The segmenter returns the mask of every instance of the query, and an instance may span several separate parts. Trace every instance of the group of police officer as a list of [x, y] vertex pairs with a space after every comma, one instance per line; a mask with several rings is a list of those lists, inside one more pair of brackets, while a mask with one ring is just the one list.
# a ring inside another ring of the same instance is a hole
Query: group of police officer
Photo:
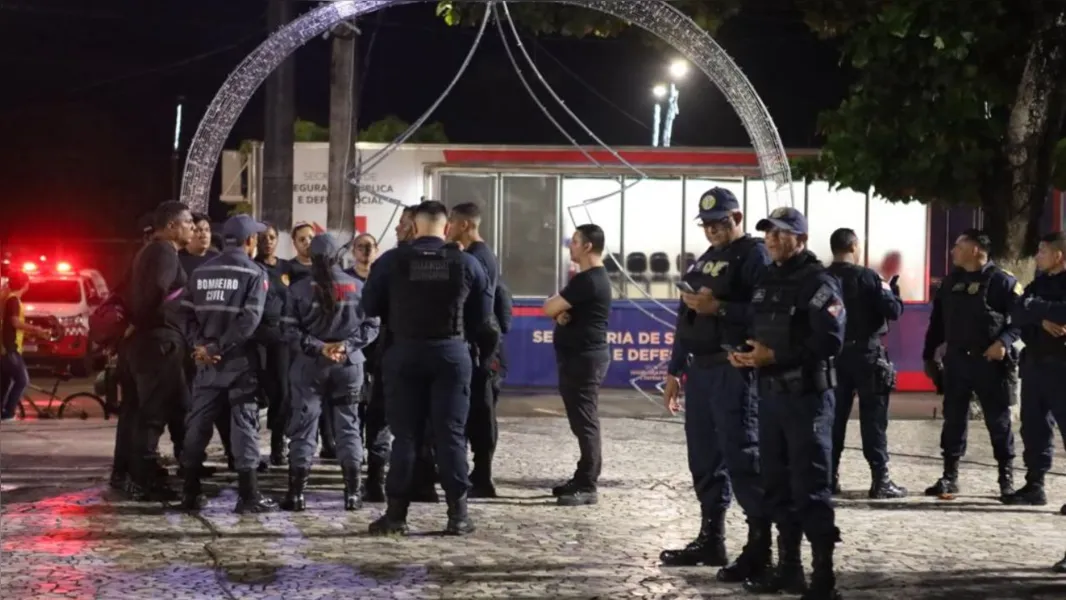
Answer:
[[[741, 583], [750, 593], [801, 593], [805, 600], [837, 598], [832, 554], [839, 539], [831, 496], [840, 492], [839, 470], [847, 419], [858, 394], [863, 451], [871, 471], [870, 499], [903, 498], [907, 492], [890, 479], [886, 436], [889, 398], [897, 379], [881, 338], [904, 309], [895, 275], [888, 279], [861, 265], [859, 241], [853, 230], [839, 229], [830, 238], [833, 262], [826, 268], [807, 247], [807, 220], [793, 208], [778, 208], [755, 225], [766, 240], [745, 235], [740, 204], [730, 191], [715, 187], [701, 196], [699, 218], [711, 247], [684, 274], [675, 341], [664, 391], [665, 406], [673, 412], [680, 410], [680, 389], [684, 378], [688, 461], [702, 515], [700, 534], [684, 548], [662, 551], [662, 564], [720, 566], [719, 581]], [[1024, 292], [1014, 277], [990, 262], [988, 236], [970, 229], [957, 238], [952, 252], [954, 267], [937, 292], [926, 341], [927, 372], [944, 386], [943, 475], [925, 494], [945, 498], [958, 492], [958, 463], [964, 452], [970, 399], [975, 393], [981, 403], [999, 465], [1001, 500], [1008, 504], [1045, 504], [1044, 477], [1051, 464], [1054, 422], [1066, 423], [1066, 401], [1054, 381], [1056, 369], [1066, 368], [1066, 238], [1060, 233], [1044, 237], [1037, 260], [1042, 275]], [[1023, 341], [1022, 433], [1026, 449], [1027, 485], [1017, 491], [1013, 489], [1010, 402], [1019, 339]], [[734, 494], [748, 521], [747, 544], [731, 563], [725, 545], [725, 514]], [[812, 546], [813, 570], [808, 585], [799, 553], [804, 534]], [[771, 524], [777, 525], [778, 563], [772, 563]], [[1066, 571], [1066, 559], [1055, 567]]]

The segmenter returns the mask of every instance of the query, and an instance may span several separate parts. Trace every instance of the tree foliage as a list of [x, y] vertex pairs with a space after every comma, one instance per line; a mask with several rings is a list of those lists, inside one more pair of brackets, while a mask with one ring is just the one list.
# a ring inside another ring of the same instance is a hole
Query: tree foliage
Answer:
[[[371, 124], [365, 129], [359, 132], [358, 141], [388, 143], [402, 136], [409, 129], [410, 124], [394, 115], [390, 115]], [[416, 130], [407, 141], [411, 143], [448, 143], [443, 124], [439, 122], [434, 122], [425, 125]]]
[[329, 142], [329, 128], [310, 121], [297, 118], [294, 124], [294, 142]]

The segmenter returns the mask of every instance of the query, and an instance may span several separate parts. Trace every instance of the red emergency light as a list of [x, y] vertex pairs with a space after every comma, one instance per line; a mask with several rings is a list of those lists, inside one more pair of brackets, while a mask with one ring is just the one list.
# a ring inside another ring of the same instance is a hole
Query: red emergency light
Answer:
[[60, 273], [68, 273], [72, 271], [71, 265], [67, 262], [59, 262], [56, 266], [56, 271]]
[[22, 271], [26, 273], [32, 273], [37, 272], [38, 268], [37, 264], [33, 262], [25, 262], [22, 266]]

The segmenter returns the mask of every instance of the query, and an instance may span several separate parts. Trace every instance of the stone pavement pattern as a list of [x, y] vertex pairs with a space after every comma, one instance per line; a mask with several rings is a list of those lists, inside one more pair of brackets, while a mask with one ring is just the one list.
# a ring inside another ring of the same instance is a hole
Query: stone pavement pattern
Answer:
[[[743, 591], [714, 582], [714, 568], [663, 569], [656, 562], [661, 548], [686, 543], [697, 529], [698, 510], [691, 491], [681, 426], [671, 419], [606, 419], [601, 504], [578, 508], [555, 507], [545, 489], [571, 473], [577, 450], [564, 420], [556, 418], [508, 418], [502, 427], [498, 466], [499, 500], [473, 500], [471, 511], [480, 529], [462, 540], [434, 535], [444, 524], [444, 505], [415, 505], [410, 522], [416, 535], [407, 539], [368, 538], [365, 528], [383, 509], [377, 504], [351, 514], [340, 509], [340, 476], [334, 465], [317, 468], [306, 514], [232, 515], [235, 498], [232, 478], [215, 477], [222, 489], [199, 516], [159, 506], [122, 502], [103, 486], [112, 427], [99, 421], [5, 424], [0, 436], [0, 478], [4, 482], [0, 598], [155, 599], [220, 598], [239, 599], [462, 598], [741, 598]], [[845, 598], [1005, 598], [1066, 599], [1066, 579], [1046, 570], [1066, 549], [1066, 518], [1055, 514], [1066, 496], [1063, 456], [1057, 456], [1059, 471], [1049, 479], [1052, 505], [1038, 509], [1005, 507], [994, 500], [995, 474], [984, 427], [973, 422], [969, 456], [961, 474], [965, 493], [953, 503], [916, 498], [898, 502], [871, 502], [863, 499], [869, 477], [858, 447], [858, 423], [852, 422], [842, 471], [847, 491], [837, 514], [844, 540], [836, 556]], [[895, 481], [917, 491], [939, 476], [938, 421], [897, 421], [891, 426]], [[739, 552], [744, 534], [742, 515], [734, 508], [729, 517], [729, 549]], [[282, 470], [267, 475], [267, 485], [280, 492], [285, 482]]]

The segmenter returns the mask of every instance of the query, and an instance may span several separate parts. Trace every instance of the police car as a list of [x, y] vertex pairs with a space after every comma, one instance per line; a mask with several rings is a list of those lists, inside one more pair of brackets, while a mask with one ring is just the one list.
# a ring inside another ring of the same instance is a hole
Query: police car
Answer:
[[31, 324], [52, 329], [59, 327], [51, 340], [28, 338], [23, 343], [23, 355], [29, 367], [69, 365], [75, 376], [88, 376], [103, 357], [102, 352], [91, 344], [88, 337], [88, 316], [109, 294], [107, 283], [99, 271], [88, 269], [75, 269], [70, 262], [62, 261], [51, 263], [42, 256], [42, 260], [17, 262], [8, 268], [19, 268], [30, 277], [30, 286], [22, 298], [25, 319]]

